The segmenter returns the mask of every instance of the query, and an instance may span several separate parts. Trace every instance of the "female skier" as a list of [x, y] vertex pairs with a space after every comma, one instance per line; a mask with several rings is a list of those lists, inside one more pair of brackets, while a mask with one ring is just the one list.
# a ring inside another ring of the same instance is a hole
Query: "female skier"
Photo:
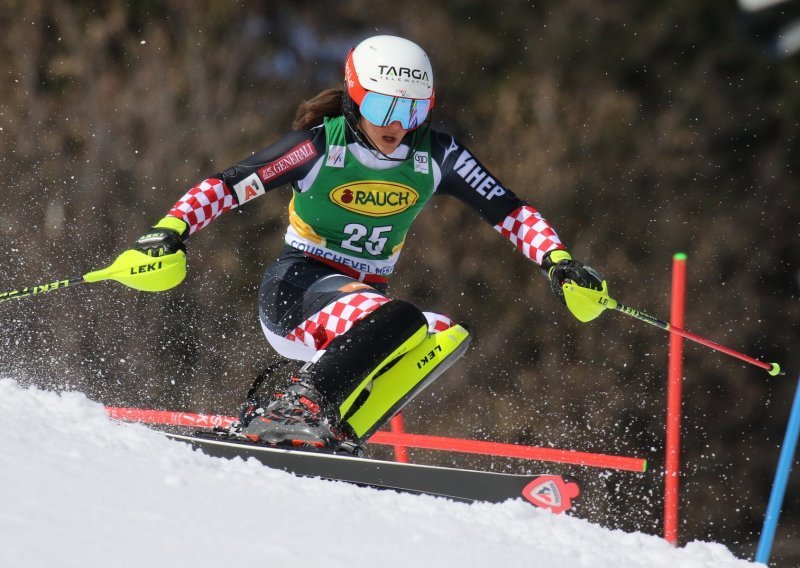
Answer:
[[269, 444], [336, 448], [363, 442], [462, 354], [470, 338], [466, 330], [443, 315], [424, 312], [409, 303], [387, 296], [388, 279], [400, 254], [411, 223], [434, 195], [452, 195], [470, 207], [547, 273], [553, 290], [563, 302], [562, 282], [571, 281], [580, 286], [600, 289], [602, 279], [596, 272], [571, 258], [552, 226], [534, 208], [516, 196], [485, 168], [465, 146], [448, 134], [429, 129], [435, 99], [432, 67], [425, 52], [414, 42], [386, 35], [368, 38], [351, 50], [346, 59], [344, 88], [325, 91], [298, 107], [292, 131], [261, 151], [190, 189], [148, 233], [136, 241], [135, 249], [155, 257], [183, 252], [186, 238], [226, 212], [289, 183], [293, 190], [284, 247], [276, 261], [267, 268], [259, 292], [259, 317], [268, 342], [282, 356], [308, 363], [271, 397], [248, 399], [235, 433]]

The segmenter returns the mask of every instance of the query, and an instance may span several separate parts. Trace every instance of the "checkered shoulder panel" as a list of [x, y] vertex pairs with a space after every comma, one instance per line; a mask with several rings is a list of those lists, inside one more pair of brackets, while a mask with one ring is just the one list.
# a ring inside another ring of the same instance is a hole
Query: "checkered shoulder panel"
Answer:
[[236, 203], [232, 195], [224, 183], [220, 179], [209, 178], [192, 188], [182, 197], [178, 200], [168, 214], [181, 219], [189, 225], [189, 235], [205, 227], [212, 221], [224, 213], [236, 207]]
[[525, 204], [514, 211], [500, 223], [493, 227], [515, 245], [525, 256], [541, 265], [544, 255], [552, 250], [565, 248], [552, 226], [545, 220], [537, 210]]

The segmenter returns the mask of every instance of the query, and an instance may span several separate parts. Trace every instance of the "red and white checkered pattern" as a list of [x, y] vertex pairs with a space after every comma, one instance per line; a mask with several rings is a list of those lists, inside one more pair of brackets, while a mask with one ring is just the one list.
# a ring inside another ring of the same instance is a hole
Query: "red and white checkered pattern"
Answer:
[[189, 225], [189, 235], [205, 227], [212, 221], [224, 213], [236, 207], [236, 203], [232, 194], [221, 180], [213, 178], [209, 178], [192, 188], [182, 197], [178, 200], [168, 214], [181, 219]]
[[[349, 295], [330, 304], [301, 324], [285, 337], [290, 340], [302, 343], [317, 350], [323, 349], [334, 338], [348, 331], [354, 323], [360, 320], [383, 304], [387, 303], [390, 299], [375, 293], [368, 292]], [[456, 324], [446, 316], [431, 312], [423, 312], [428, 322], [428, 329], [430, 333], [444, 331]]]
[[544, 254], [552, 250], [565, 248], [555, 231], [536, 209], [525, 204], [513, 212], [494, 228], [515, 245], [525, 256], [541, 265]]
[[351, 328], [353, 324], [363, 318], [383, 304], [390, 301], [387, 297], [374, 293], [367, 292], [351, 294], [333, 302], [302, 323], [285, 337], [290, 340], [298, 341], [317, 350], [323, 349], [333, 338], [344, 333]]
[[455, 325], [451, 319], [443, 315], [431, 312], [423, 312], [428, 322], [428, 329], [430, 333], [444, 331]]

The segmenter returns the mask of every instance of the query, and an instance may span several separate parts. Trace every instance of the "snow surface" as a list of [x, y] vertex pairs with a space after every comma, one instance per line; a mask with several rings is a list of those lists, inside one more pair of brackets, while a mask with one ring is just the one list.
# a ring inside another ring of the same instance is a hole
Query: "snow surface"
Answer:
[[712, 568], [756, 566], [736, 558], [721, 544], [694, 542], [676, 549], [658, 537], [605, 529], [580, 519], [539, 510], [519, 500], [500, 504], [464, 504], [433, 497], [407, 495], [306, 478], [298, 478], [251, 461], [210, 458], [141, 425], [115, 422], [108, 418], [102, 406], [75, 392], [59, 393], [23, 388], [11, 379], [0, 379], [0, 563], [4, 567], [113, 567], [323, 566], [328, 567], [527, 566], [569, 568], [669, 567]]

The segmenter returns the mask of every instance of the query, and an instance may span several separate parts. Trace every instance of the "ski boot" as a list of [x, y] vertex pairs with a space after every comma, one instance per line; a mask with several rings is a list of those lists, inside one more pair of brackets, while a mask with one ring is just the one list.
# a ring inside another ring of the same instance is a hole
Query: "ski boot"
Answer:
[[343, 429], [339, 427], [333, 413], [328, 410], [323, 399], [313, 386], [294, 377], [288, 387], [272, 395], [264, 404], [257, 399], [248, 400], [243, 409], [236, 433], [252, 441], [277, 446], [320, 448], [356, 454], [360, 452], [358, 446], [350, 441]]

